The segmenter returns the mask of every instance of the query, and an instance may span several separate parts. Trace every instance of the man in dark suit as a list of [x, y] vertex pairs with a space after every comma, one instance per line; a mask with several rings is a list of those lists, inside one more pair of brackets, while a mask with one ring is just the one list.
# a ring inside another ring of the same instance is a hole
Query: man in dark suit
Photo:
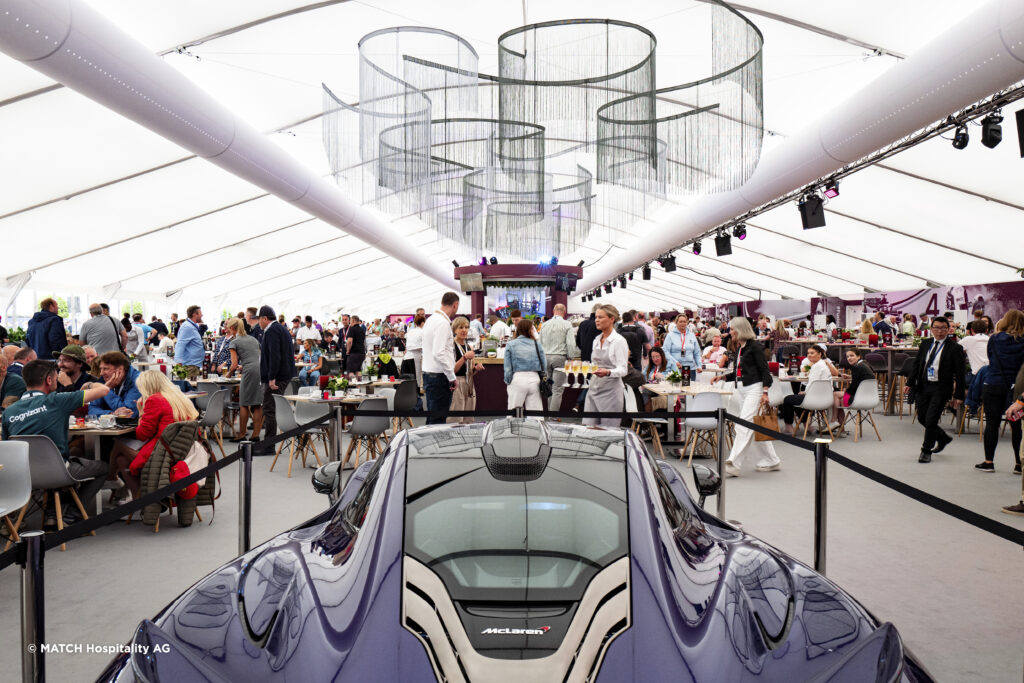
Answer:
[[959, 344], [955, 335], [951, 335], [948, 321], [943, 316], [932, 319], [931, 329], [932, 337], [922, 342], [915, 360], [913, 371], [907, 382], [907, 391], [913, 390], [917, 407], [918, 421], [926, 428], [918, 462], [929, 463], [933, 454], [940, 452], [952, 439], [938, 424], [949, 398], [954, 397], [954, 407], [958, 407], [965, 397], [965, 352]]
[[277, 432], [276, 412], [274, 396], [281, 395], [295, 373], [295, 360], [292, 354], [292, 338], [287, 328], [276, 320], [275, 312], [270, 306], [264, 305], [259, 309], [259, 325], [263, 331], [261, 343], [260, 373], [264, 391], [263, 406], [263, 423], [266, 438], [274, 437]]

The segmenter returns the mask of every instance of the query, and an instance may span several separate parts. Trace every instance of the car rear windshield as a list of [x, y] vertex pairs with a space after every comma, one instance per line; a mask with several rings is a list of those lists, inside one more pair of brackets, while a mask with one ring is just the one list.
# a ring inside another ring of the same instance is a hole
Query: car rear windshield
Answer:
[[578, 600], [595, 573], [628, 553], [628, 535], [625, 472], [621, 432], [616, 439], [582, 429], [577, 440], [569, 433], [553, 433], [551, 457], [543, 474], [533, 481], [500, 481], [491, 475], [477, 445], [463, 433], [461, 447], [418, 453], [414, 439], [410, 441], [406, 488], [405, 551], [432, 569], [443, 580], [453, 600], [492, 602], [534, 602]]

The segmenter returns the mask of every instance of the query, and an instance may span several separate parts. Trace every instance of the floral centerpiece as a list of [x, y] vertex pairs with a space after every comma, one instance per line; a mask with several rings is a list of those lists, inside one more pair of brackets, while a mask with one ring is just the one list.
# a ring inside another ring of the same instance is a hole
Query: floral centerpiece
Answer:
[[175, 378], [180, 380], [184, 380], [188, 378], [188, 371], [185, 365], [181, 364], [177, 364], [172, 367], [172, 372]]
[[678, 370], [674, 370], [666, 376], [666, 381], [671, 384], [676, 385], [681, 384], [682, 380], [682, 375]]
[[348, 378], [343, 375], [339, 375], [330, 377], [325, 388], [331, 392], [342, 391], [347, 391], [349, 384]]

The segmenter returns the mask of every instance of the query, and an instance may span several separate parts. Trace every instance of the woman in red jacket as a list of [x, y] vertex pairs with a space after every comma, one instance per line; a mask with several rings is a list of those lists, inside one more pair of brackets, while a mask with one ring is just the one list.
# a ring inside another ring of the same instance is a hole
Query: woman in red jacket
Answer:
[[140, 415], [135, 442], [117, 441], [111, 455], [111, 464], [124, 480], [133, 497], [138, 497], [141, 470], [159, 442], [159, 437], [167, 426], [174, 422], [198, 419], [198, 412], [189, 399], [160, 371], [150, 370], [140, 374], [136, 382], [142, 396], [138, 402]]

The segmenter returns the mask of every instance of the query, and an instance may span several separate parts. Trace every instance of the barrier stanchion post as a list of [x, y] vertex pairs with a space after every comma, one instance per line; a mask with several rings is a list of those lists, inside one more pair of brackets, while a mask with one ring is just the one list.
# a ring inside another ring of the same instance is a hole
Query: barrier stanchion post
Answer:
[[44, 584], [43, 580], [44, 536], [43, 531], [29, 531], [22, 534], [18, 549], [18, 561], [22, 568], [21, 603], [21, 611], [22, 679], [24, 683], [36, 683], [45, 680], [45, 656], [42, 650], [44, 639]]
[[335, 406], [331, 411], [330, 426], [330, 448], [328, 458], [331, 461], [337, 461], [341, 459], [342, 443], [342, 431], [343, 415], [341, 406]]
[[717, 430], [716, 434], [717, 460], [717, 467], [720, 480], [720, 487], [717, 496], [717, 515], [720, 519], [725, 520], [725, 476], [724, 465], [727, 455], [725, 449], [726, 417], [726, 413], [725, 409], [720, 407], [717, 411]]
[[239, 461], [239, 509], [238, 554], [241, 555], [249, 551], [251, 543], [250, 533], [251, 529], [251, 493], [252, 471], [252, 452], [253, 442], [244, 440], [241, 444], [241, 457]]
[[827, 516], [827, 463], [830, 440], [826, 439], [815, 439], [815, 502], [814, 525], [814, 570], [822, 574], [826, 573]]

